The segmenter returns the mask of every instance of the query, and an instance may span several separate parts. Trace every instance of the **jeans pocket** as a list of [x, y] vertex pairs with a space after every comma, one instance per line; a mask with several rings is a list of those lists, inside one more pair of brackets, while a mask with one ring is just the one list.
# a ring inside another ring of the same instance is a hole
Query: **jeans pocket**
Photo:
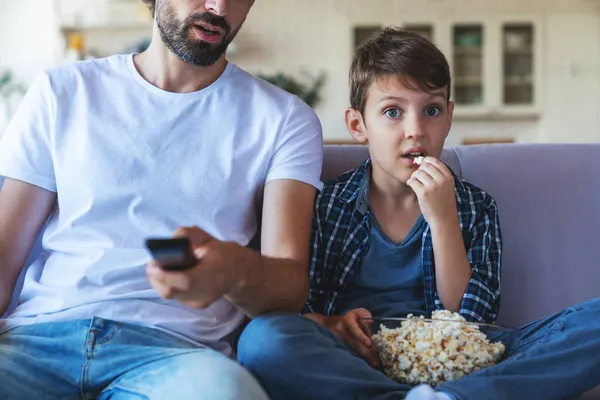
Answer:
[[1, 339], [7, 335], [7, 334], [12, 332], [18, 328], [23, 327], [20, 325], [16, 325], [7, 327], [3, 328], [0, 328], [0, 339]]

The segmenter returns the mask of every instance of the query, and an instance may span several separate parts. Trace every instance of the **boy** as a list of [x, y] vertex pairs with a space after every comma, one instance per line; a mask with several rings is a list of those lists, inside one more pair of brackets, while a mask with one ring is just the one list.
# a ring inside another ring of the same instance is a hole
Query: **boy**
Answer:
[[360, 317], [399, 317], [412, 312], [429, 316], [436, 308], [458, 312], [469, 321], [494, 322], [498, 314], [500, 288], [501, 237], [496, 203], [487, 193], [457, 177], [438, 159], [450, 130], [454, 106], [450, 99], [450, 73], [446, 59], [436, 47], [418, 35], [389, 27], [379, 33], [357, 52], [350, 73], [351, 107], [346, 113], [346, 124], [354, 138], [369, 145], [370, 159], [358, 168], [327, 184], [317, 197], [313, 229], [310, 295], [302, 317], [282, 314], [259, 317], [248, 326], [239, 343], [239, 361], [256, 375], [273, 399], [420, 399], [563, 399], [583, 392], [600, 382], [600, 301], [594, 300], [500, 337], [506, 347], [507, 361], [438, 387], [437, 393], [427, 386], [411, 387], [394, 382], [378, 370], [370, 336]]

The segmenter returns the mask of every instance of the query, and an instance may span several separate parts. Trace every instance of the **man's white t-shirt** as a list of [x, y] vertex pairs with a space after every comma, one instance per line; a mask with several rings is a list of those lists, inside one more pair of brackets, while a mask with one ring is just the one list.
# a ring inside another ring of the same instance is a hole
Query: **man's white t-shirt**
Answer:
[[230, 63], [216, 82], [201, 91], [186, 94], [166, 92], [150, 84], [137, 72], [132, 55], [119, 55], [50, 70], [39, 76], [33, 84], [0, 144], [0, 175], [29, 183], [57, 193], [57, 204], [43, 237], [44, 253], [29, 268], [17, 308], [3, 324], [4, 329], [15, 325], [98, 317], [159, 328], [231, 355], [228, 339], [244, 319], [243, 313], [223, 298], [206, 310], [193, 309], [174, 301], [163, 300], [147, 281], [145, 269], [150, 257], [143, 245], [147, 237], [171, 237], [176, 227], [197, 225], [218, 239], [247, 245], [257, 231], [261, 196], [266, 183], [273, 180], [290, 179], [305, 182], [319, 189], [322, 163], [322, 128], [314, 112], [298, 98], [247, 73]]

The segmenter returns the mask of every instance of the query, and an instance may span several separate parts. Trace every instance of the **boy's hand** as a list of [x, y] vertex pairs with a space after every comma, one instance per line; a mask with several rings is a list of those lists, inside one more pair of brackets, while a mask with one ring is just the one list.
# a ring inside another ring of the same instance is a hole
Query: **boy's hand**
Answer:
[[238, 277], [234, 268], [235, 264], [236, 245], [232, 243], [222, 242], [196, 227], [191, 228], [181, 228], [176, 231], [175, 237], [187, 237], [190, 241], [195, 255], [198, 261], [194, 267], [188, 270], [179, 272], [164, 271], [154, 259], [149, 263], [147, 269], [147, 275], [151, 284], [163, 298], [174, 299], [194, 308], [206, 308], [230, 292], [235, 285]]
[[436, 158], [430, 157], [426, 157], [417, 171], [415, 171], [407, 182], [407, 185], [411, 187], [417, 196], [420, 208], [424, 218], [429, 225], [442, 224], [450, 218], [456, 220], [457, 216], [457, 212], [454, 177], [446, 165]]
[[360, 319], [363, 318], [372, 318], [371, 313], [365, 309], [359, 308], [348, 312], [343, 316], [331, 316], [326, 319], [325, 326], [329, 329], [341, 340], [352, 347], [373, 367], [377, 369], [378, 363], [374, 349], [368, 322]]

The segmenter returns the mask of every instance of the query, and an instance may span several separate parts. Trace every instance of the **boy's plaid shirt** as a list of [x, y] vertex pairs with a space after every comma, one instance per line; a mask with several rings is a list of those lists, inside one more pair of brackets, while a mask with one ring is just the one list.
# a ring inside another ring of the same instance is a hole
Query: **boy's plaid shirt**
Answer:
[[[339, 289], [347, 284], [351, 276], [361, 264], [363, 254], [368, 250], [370, 233], [368, 198], [368, 189], [370, 162], [369, 158], [358, 168], [343, 175], [331, 182], [326, 183], [321, 193], [316, 198], [311, 239], [310, 292], [309, 298], [302, 312], [335, 315]], [[501, 236], [496, 201], [484, 191], [455, 176], [455, 187], [458, 215], [469, 262], [472, 268], [472, 274], [460, 306], [460, 314], [468, 320], [489, 323], [496, 321], [500, 300]], [[427, 317], [433, 312], [443, 308], [436, 290], [434, 257], [431, 232], [427, 224], [422, 239], [422, 250], [425, 304]]]

